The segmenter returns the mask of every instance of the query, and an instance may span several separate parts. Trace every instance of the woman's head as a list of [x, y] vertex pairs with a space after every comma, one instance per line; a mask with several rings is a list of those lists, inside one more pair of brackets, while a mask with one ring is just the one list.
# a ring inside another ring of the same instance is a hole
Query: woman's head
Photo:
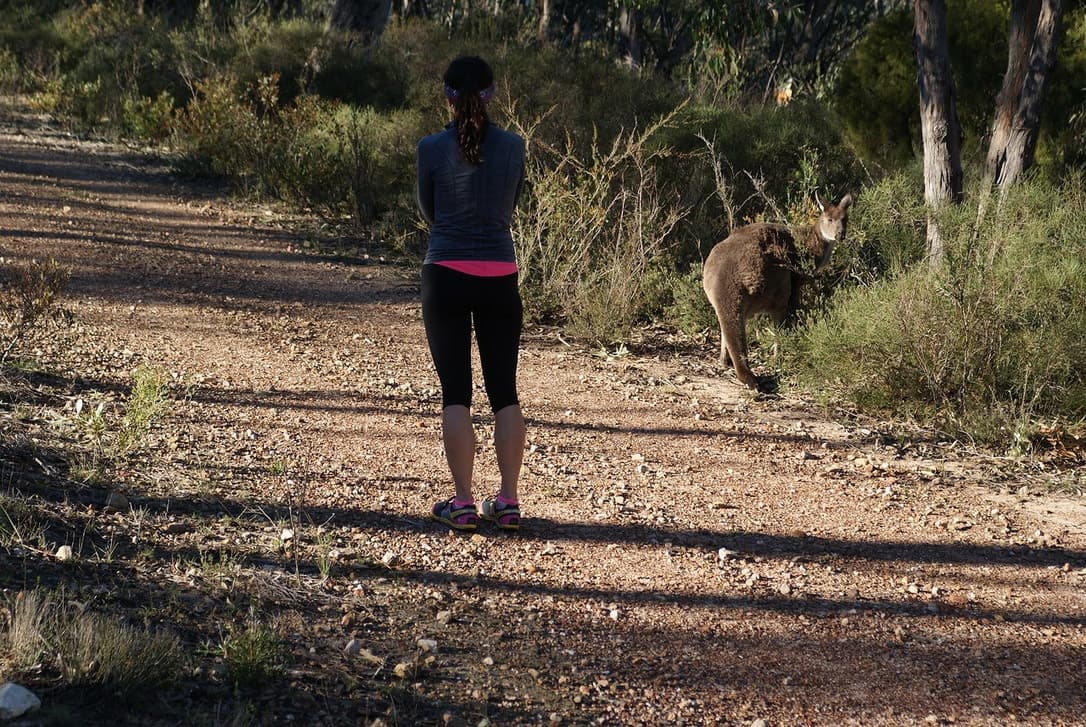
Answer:
[[480, 149], [489, 121], [486, 108], [494, 93], [494, 75], [488, 64], [479, 57], [471, 56], [462, 56], [451, 62], [444, 75], [444, 92], [453, 108], [458, 143], [461, 153], [469, 163], [479, 164], [481, 160]]

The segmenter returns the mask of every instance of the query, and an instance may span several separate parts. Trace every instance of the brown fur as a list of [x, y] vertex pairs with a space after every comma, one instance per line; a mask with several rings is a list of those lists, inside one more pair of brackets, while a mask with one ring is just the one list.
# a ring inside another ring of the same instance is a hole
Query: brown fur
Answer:
[[776, 224], [760, 223], [738, 228], [712, 249], [703, 266], [703, 288], [717, 315], [721, 333], [721, 360], [725, 366], [733, 363], [738, 380], [751, 387], [758, 387], [758, 381], [749, 366], [747, 355], [746, 321], [752, 314], [765, 313], [778, 323], [784, 322], [795, 313], [801, 286], [810, 271], [821, 269], [829, 261], [834, 244], [843, 240], [847, 223], [847, 211], [852, 201], [851, 195], [845, 195], [837, 204], [824, 207], [817, 224], [794, 227]]

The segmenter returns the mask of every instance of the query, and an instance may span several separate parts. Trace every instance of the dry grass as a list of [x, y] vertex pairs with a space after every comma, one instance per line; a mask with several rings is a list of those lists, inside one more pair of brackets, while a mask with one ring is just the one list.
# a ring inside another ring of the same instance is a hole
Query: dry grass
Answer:
[[171, 635], [132, 627], [114, 618], [86, 611], [84, 607], [60, 594], [36, 590], [20, 592], [9, 606], [7, 650], [15, 670], [29, 669], [39, 665], [56, 668], [64, 681], [72, 685], [101, 688], [112, 693], [133, 694], [140, 690], [170, 684], [180, 677], [186, 661], [179, 640]]

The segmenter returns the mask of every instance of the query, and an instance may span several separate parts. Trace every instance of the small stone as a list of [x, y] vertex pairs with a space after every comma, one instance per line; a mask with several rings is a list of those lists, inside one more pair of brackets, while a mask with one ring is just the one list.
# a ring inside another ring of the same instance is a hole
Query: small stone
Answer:
[[289, 528], [284, 528], [280, 534], [280, 540], [285, 543], [294, 539], [295, 535], [293, 529]]
[[961, 607], [967, 605], [969, 600], [966, 594], [960, 592], [951, 593], [946, 599], [946, 602], [950, 605], [956, 607]]
[[494, 660], [493, 658], [488, 656], [488, 657], [483, 658], [482, 663], [487, 666], [493, 666], [494, 664]]
[[557, 712], [552, 712], [549, 716], [549, 722], [552, 724], [561, 724], [562, 718]]
[[751, 722], [751, 727], [768, 727], [768, 723], [767, 720], [759, 718]]
[[444, 610], [437, 613], [436, 618], [437, 622], [442, 625], [447, 626], [452, 619], [452, 612], [448, 610]]
[[437, 640], [421, 638], [416, 641], [418, 647], [425, 652], [436, 652], [438, 648]]
[[609, 616], [612, 620], [616, 620], [616, 621], [620, 618], [621, 614], [620, 610], [616, 608], [609, 611]]
[[791, 587], [787, 584], [783, 584], [779, 586], [778, 590], [781, 595], [789, 595], [791, 592]]
[[60, 561], [70, 561], [75, 557], [71, 546], [67, 545], [63, 545], [58, 548], [55, 553], [55, 557]]
[[471, 536], [470, 541], [471, 543], [476, 546], [484, 544], [486, 541], [486, 537], [479, 533], [475, 533]]
[[380, 666], [384, 666], [384, 659], [381, 657], [375, 654], [368, 648], [364, 648], [359, 652], [358, 657], [368, 662]]
[[128, 499], [122, 494], [118, 492], [110, 492], [105, 503], [105, 511], [113, 513], [116, 512], [124, 512], [130, 510], [130, 504]]
[[390, 567], [397, 565], [400, 561], [400, 556], [396, 553], [392, 551], [387, 551], [382, 557], [381, 561], [385, 566]]
[[353, 657], [359, 654], [362, 649], [362, 643], [357, 639], [353, 638], [345, 645], [344, 651], [349, 657]]
[[442, 723], [447, 727], [467, 727], [467, 723], [465, 719], [451, 712], [445, 712], [442, 716]]
[[411, 673], [412, 665], [407, 662], [399, 662], [393, 669], [395, 675], [399, 678], [406, 678]]
[[37, 709], [41, 707], [41, 700], [28, 689], [12, 682], [7, 682], [0, 686], [0, 721], [12, 720]]
[[717, 554], [720, 561], [725, 561], [735, 557], [739, 554], [738, 553], [725, 547], [723, 547], [718, 550]]

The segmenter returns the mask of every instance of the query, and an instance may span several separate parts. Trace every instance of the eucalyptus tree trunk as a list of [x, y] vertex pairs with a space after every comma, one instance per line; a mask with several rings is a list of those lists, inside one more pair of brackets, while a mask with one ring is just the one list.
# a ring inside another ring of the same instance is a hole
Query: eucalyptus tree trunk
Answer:
[[618, 31], [621, 60], [632, 68], [640, 69], [644, 59], [642, 42], [640, 36], [640, 11], [634, 8], [624, 6], [619, 10], [618, 23]]
[[1008, 64], [1001, 89], [997, 98], [985, 171], [985, 191], [995, 184], [1004, 192], [1033, 164], [1041, 112], [1055, 60], [1062, 15], [1062, 0], [1015, 0], [1012, 4], [1009, 34]]
[[372, 43], [380, 37], [387, 24], [393, 0], [335, 0], [328, 22], [328, 29], [356, 35], [366, 44]]
[[948, 203], [955, 204], [961, 201], [963, 174], [961, 164], [961, 131], [957, 117], [948, 51], [946, 23], [945, 0], [915, 0], [914, 41], [918, 70], [917, 76], [920, 101], [921, 126], [924, 154], [925, 199], [928, 207], [927, 248], [929, 265], [941, 265], [944, 255], [944, 242], [937, 223], [937, 212]]
[[549, 29], [551, 21], [552, 4], [552, 0], [541, 0], [540, 5], [540, 15], [537, 30], [537, 39], [540, 44], [546, 44], [549, 39]]
[[392, 0], [335, 0], [322, 37], [310, 53], [301, 76], [301, 85], [308, 90], [320, 73], [333, 45], [344, 42], [344, 37], [348, 47], [358, 42], [369, 45], [377, 41], [387, 25], [392, 5]]

